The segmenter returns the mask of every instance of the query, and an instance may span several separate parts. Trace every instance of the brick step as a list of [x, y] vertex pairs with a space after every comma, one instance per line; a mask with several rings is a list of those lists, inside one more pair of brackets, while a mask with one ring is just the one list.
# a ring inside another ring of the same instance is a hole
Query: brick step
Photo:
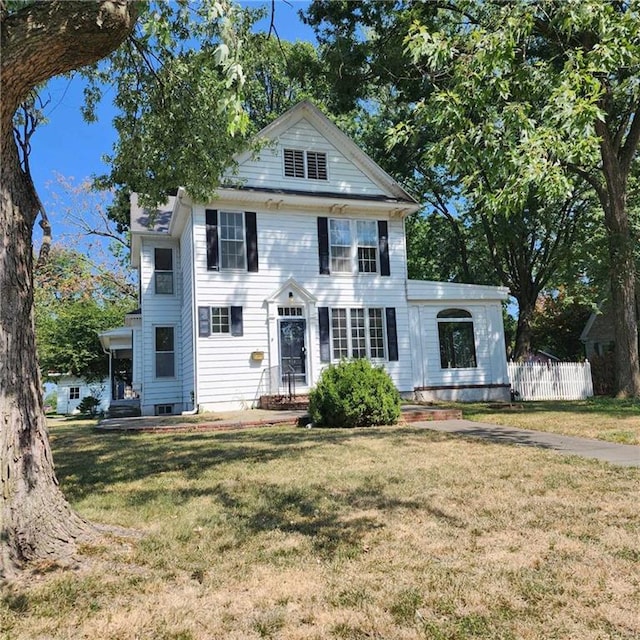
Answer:
[[306, 395], [300, 395], [291, 397], [274, 395], [270, 396], [260, 396], [259, 409], [276, 410], [301, 410], [299, 411], [307, 410], [309, 405], [309, 397]]
[[411, 423], [423, 421], [462, 419], [462, 411], [458, 409], [436, 408], [425, 408], [403, 407], [401, 412], [400, 423]]
[[[427, 407], [419, 405], [402, 405], [401, 410], [400, 423], [410, 423], [424, 421], [458, 419], [462, 419], [462, 411], [458, 409], [431, 407]], [[275, 410], [308, 410], [309, 398], [305, 395], [291, 397], [285, 396], [261, 396], [259, 405], [261, 409]]]

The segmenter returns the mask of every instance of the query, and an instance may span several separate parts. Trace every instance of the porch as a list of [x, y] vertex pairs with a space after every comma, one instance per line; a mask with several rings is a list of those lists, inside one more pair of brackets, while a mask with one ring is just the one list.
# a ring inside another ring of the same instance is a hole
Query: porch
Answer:
[[109, 330], [98, 334], [104, 351], [109, 357], [109, 375], [110, 397], [108, 412], [109, 417], [118, 418], [140, 416], [141, 412], [139, 395], [134, 388], [133, 379], [133, 328], [125, 326]]

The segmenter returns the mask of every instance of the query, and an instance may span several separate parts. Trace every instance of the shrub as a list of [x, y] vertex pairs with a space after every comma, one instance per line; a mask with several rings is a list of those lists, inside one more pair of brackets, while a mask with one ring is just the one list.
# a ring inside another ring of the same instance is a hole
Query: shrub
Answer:
[[78, 409], [81, 414], [87, 414], [93, 417], [97, 414], [99, 405], [100, 405], [100, 400], [93, 396], [89, 395], [84, 397], [78, 405]]
[[316, 387], [310, 392], [309, 410], [312, 421], [320, 426], [347, 427], [371, 426], [396, 423], [400, 414], [400, 396], [391, 379], [384, 369], [375, 367], [365, 358], [349, 361], [343, 361], [336, 365], [331, 365], [324, 370]]

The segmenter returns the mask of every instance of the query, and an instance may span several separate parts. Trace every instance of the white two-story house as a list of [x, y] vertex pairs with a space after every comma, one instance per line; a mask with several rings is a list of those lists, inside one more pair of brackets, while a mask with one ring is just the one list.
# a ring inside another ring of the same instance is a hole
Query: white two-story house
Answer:
[[182, 188], [153, 216], [138, 206], [135, 194], [131, 202], [131, 259], [140, 279], [140, 310], [127, 319], [127, 326], [101, 335], [104, 347], [132, 353], [132, 383], [143, 415], [258, 407], [261, 396], [304, 395], [316, 384], [324, 366], [348, 358], [367, 358], [386, 369], [401, 393], [416, 399], [509, 400], [501, 305], [508, 295], [505, 288], [407, 280], [404, 219], [421, 205], [309, 102], [301, 102], [258, 134], [266, 143], [257, 154], [248, 151], [237, 158], [237, 171], [218, 189], [215, 201], [195, 203]]

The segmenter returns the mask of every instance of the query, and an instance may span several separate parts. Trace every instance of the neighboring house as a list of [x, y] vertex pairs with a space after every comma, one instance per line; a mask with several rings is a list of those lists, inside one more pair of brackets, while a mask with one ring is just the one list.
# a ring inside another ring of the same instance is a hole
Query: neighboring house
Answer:
[[131, 201], [131, 260], [140, 277], [140, 313], [127, 319], [127, 326], [101, 335], [104, 348], [132, 356], [132, 390], [138, 394], [142, 415], [162, 415], [194, 410], [222, 410], [257, 407], [261, 396], [306, 394], [316, 383], [324, 366], [344, 358], [365, 357], [385, 368], [400, 391], [408, 397], [421, 399], [506, 400], [510, 398], [502, 319], [502, 304], [508, 293], [505, 288], [407, 280], [404, 219], [421, 205], [309, 102], [301, 102], [258, 134], [267, 143], [257, 155], [249, 151], [237, 157], [237, 171], [221, 185], [213, 202], [194, 202], [182, 188], [159, 210], [151, 214], [139, 207], [135, 193]]
[[596, 356], [601, 356], [614, 350], [615, 342], [613, 320], [608, 303], [601, 303], [597, 311], [591, 314], [580, 336], [580, 340], [585, 344], [585, 354], [588, 360]]
[[57, 394], [57, 402], [56, 413], [64, 415], [71, 415], [79, 412], [78, 408], [83, 398], [90, 396], [96, 397], [101, 401], [97, 411], [106, 411], [110, 405], [111, 399], [111, 395], [109, 389], [108, 381], [88, 383], [84, 379], [66, 375], [56, 376]]
[[[603, 356], [615, 350], [615, 339], [614, 318], [610, 300], [605, 300], [599, 304], [597, 311], [591, 314], [580, 336], [580, 340], [585, 344], [585, 354], [588, 360], [596, 356]], [[636, 318], [640, 320], [640, 298], [638, 298], [636, 306]], [[639, 327], [639, 345], [640, 343], [640, 325]], [[637, 285], [640, 292], [640, 281]]]
[[535, 349], [531, 349], [526, 355], [523, 359], [524, 362], [531, 363], [538, 363], [549, 364], [557, 362], [560, 362], [560, 358], [559, 358], [552, 354], [543, 350]]

